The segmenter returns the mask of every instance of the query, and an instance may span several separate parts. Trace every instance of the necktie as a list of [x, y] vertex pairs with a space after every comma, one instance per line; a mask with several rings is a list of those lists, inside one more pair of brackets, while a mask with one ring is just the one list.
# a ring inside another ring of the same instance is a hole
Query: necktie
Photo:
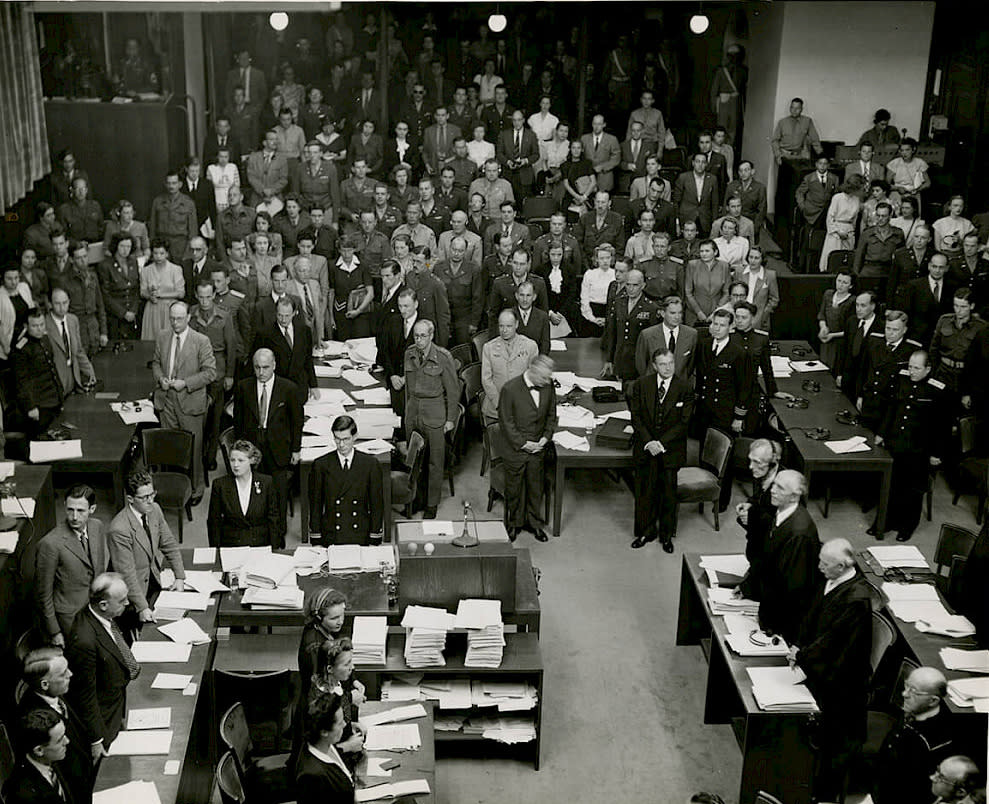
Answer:
[[515, 135], [515, 153], [517, 159], [521, 156], [521, 131], [517, 131]]
[[57, 793], [60, 799], [64, 800], [64, 794], [56, 772], [54, 767], [49, 767], [49, 776], [50, 782], [53, 788]]
[[594, 139], [594, 148], [595, 152], [597, 151], [600, 143], [600, 135], [596, 135]]
[[446, 139], [446, 129], [445, 125], [441, 125], [439, 131], [439, 144], [441, 149], [445, 149]]
[[283, 333], [287, 341], [289, 342], [290, 346], [294, 346], [294, 342], [291, 327], [283, 327]]
[[259, 410], [260, 424], [262, 429], [266, 429], [266, 423], [268, 411], [268, 403], [269, 405], [267, 383], [263, 383], [259, 405]]
[[935, 280], [934, 285], [934, 296], [936, 301], [940, 303], [940, 280]]
[[136, 679], [140, 673], [140, 666], [137, 662], [131, 650], [124, 639], [121, 631], [115, 622], [111, 620], [111, 629], [114, 640], [123, 659], [131, 680]]
[[147, 537], [148, 537], [149, 543], [153, 544], [151, 532], [147, 516], [146, 514], [141, 514], [141, 520], [142, 526]]
[[72, 366], [72, 361], [69, 337], [68, 336], [66, 324], [64, 318], [60, 323], [62, 340], [66, 356], [66, 363], [68, 366]]
[[639, 140], [633, 140], [631, 149], [633, 162], [637, 160], [639, 149]]
[[222, 147], [226, 146], [226, 137], [222, 135], [219, 139], [219, 146]]
[[343, 459], [343, 469], [345, 472], [349, 470], [350, 461], [350, 457], [346, 457], [344, 458]]
[[175, 378], [178, 354], [180, 343], [180, 336], [176, 334], [173, 338], [173, 341], [169, 365], [169, 371], [168, 376], [170, 380]]
[[659, 386], [658, 393], [658, 401], [661, 406], [665, 398], [667, 391], [667, 380], [662, 380]]
[[79, 541], [85, 554], [88, 556], [90, 555], [89, 550], [89, 542], [88, 533], [84, 530], [78, 534]]
[[272, 159], [272, 153], [266, 152], [265, 153], [264, 157], [265, 165], [266, 167], [270, 166]]
[[314, 311], [308, 285], [303, 285], [305, 309], [305, 313], [307, 321], [311, 321], [313, 319]]
[[676, 345], [676, 341], [675, 332], [671, 329], [670, 332], [668, 348], [671, 353], [675, 352]]

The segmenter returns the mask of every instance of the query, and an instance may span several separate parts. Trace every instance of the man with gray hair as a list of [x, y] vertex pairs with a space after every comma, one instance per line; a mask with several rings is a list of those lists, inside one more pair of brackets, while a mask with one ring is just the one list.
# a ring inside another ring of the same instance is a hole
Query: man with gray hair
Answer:
[[485, 396], [482, 409], [486, 425], [496, 422], [498, 417], [498, 404], [501, 390], [507, 381], [523, 373], [539, 353], [537, 344], [529, 337], [518, 333], [518, 314], [512, 308], [501, 311], [498, 317], [498, 327], [499, 337], [488, 341], [482, 346], [481, 363], [481, 381]]
[[450, 256], [451, 241], [456, 237], [464, 238], [465, 246], [464, 260], [470, 263], [475, 263], [480, 266], [483, 262], [483, 242], [481, 236], [467, 229], [468, 217], [466, 211], [458, 210], [451, 213], [450, 224], [451, 228], [439, 235], [437, 246], [437, 256], [439, 260], [448, 260]]
[[931, 797], [927, 781], [940, 762], [952, 753], [954, 725], [950, 711], [942, 704], [947, 688], [947, 681], [939, 669], [932, 667], [918, 667], [906, 677], [902, 692], [902, 718], [888, 734], [882, 744], [877, 759], [877, 773], [872, 793], [873, 799], [877, 804], [929, 804]]
[[[780, 470], [774, 443], [766, 439], [755, 439], [750, 446], [748, 456], [749, 467], [753, 478], [753, 493], [747, 500], [736, 505], [737, 522], [742, 526], [746, 534], [745, 554], [751, 566], [764, 561], [768, 546], [767, 542], [776, 511], [771, 499], [772, 484]], [[750, 571], [740, 585], [742, 594], [747, 597], [751, 597], [750, 578], [759, 576], [759, 568], [754, 571]]]
[[792, 641], [787, 661], [806, 676], [806, 683], [821, 710], [818, 738], [819, 758], [813, 792], [818, 801], [836, 801], [843, 791], [850, 762], [865, 741], [868, 690], [871, 673], [870, 659], [872, 647], [872, 602], [874, 591], [857, 567], [853, 548], [847, 539], [838, 538], [826, 541], [820, 549], [818, 568], [820, 573], [809, 605], [801, 605], [797, 611], [805, 614], [797, 639]]

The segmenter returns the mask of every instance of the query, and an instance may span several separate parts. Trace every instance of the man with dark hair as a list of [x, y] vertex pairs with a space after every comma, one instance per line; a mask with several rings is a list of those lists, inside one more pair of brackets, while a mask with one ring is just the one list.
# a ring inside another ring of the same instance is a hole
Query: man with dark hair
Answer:
[[[410, 288], [403, 288], [397, 292], [397, 315], [387, 315], [379, 324], [377, 339], [378, 351], [378, 362], [383, 368], [391, 398], [391, 406], [396, 414], [403, 417], [405, 408], [404, 378], [404, 359], [406, 351], [413, 345], [413, 328], [418, 318], [418, 302], [416, 292]], [[398, 268], [392, 263], [385, 263], [389, 272]]]
[[311, 501], [309, 529], [311, 542], [319, 545], [380, 543], [382, 538], [383, 505], [381, 467], [375, 457], [354, 449], [358, 427], [351, 416], [338, 416], [330, 427], [337, 450], [317, 459], [312, 466], [309, 492]]
[[56, 368], [62, 388], [63, 396], [67, 397], [76, 391], [83, 392], [96, 384], [95, 371], [87, 354], [82, 340], [78, 318], [69, 311], [70, 301], [67, 292], [59, 286], [51, 292], [51, 308], [46, 317], [46, 328]]
[[[545, 280], [530, 271], [531, 263], [528, 251], [518, 248], [512, 254], [510, 265], [512, 271], [507, 275], [499, 276], [492, 281], [488, 299], [488, 321], [492, 336], [496, 333], [498, 315], [503, 309], [515, 307], [517, 289], [524, 282], [531, 282], [535, 293], [535, 306], [544, 311], [548, 310], [548, 298]], [[506, 238], [502, 234], [503, 242]]]
[[44, 311], [36, 308], [28, 314], [27, 332], [17, 343], [11, 351], [11, 360], [15, 382], [15, 394], [21, 413], [27, 417], [27, 428], [32, 437], [45, 433], [59, 415], [64, 398], [51, 344], [47, 335]]
[[67, 490], [65, 500], [65, 522], [48, 532], [39, 543], [37, 549], [35, 584], [39, 618], [49, 642], [57, 647], [64, 647], [66, 635], [76, 614], [88, 601], [90, 585], [95, 576], [107, 570], [110, 563], [110, 554], [102, 522], [94, 517], [96, 509], [96, 496], [92, 488], [79, 483]]
[[694, 328], [683, 324], [683, 299], [677, 295], [671, 295], [662, 300], [660, 307], [661, 323], [644, 329], [640, 334], [636, 344], [636, 369], [639, 376], [643, 376], [650, 371], [651, 356], [659, 346], [664, 347], [674, 354], [676, 376], [692, 387], [695, 381], [694, 372], [698, 335]]
[[[880, 202], [876, 207], [876, 224], [864, 230], [856, 247], [853, 268], [858, 277], [859, 287], [863, 289], [876, 289], [883, 298], [886, 282], [892, 269], [894, 252], [905, 246], [905, 238], [903, 232], [899, 227], [891, 225], [892, 206], [885, 202]], [[825, 216], [826, 208], [821, 214]]]
[[714, 176], [717, 182], [719, 198], [724, 198], [729, 176], [730, 169], [724, 156], [713, 149], [714, 143], [713, 134], [706, 130], [700, 133], [698, 137], [698, 154], [704, 155], [707, 165], [707, 172]]
[[66, 271], [56, 277], [51, 277], [52, 290], [60, 288], [66, 292], [69, 298], [69, 310], [77, 317], [80, 327], [80, 334], [86, 354], [91, 357], [108, 344], [107, 323], [103, 296], [97, 275], [87, 261], [88, 247], [84, 241], [73, 241], [69, 246], [71, 261]]
[[924, 346], [929, 345], [937, 323], [941, 316], [952, 313], [955, 286], [948, 271], [948, 257], [938, 252], [931, 256], [927, 266], [927, 276], [910, 280], [899, 294], [900, 306], [896, 308], [904, 311], [908, 315], [910, 333], [913, 339]]
[[436, 263], [433, 267], [433, 273], [445, 286], [450, 309], [451, 323], [450, 345], [466, 344], [478, 329], [484, 310], [483, 279], [479, 265], [466, 261], [466, 240], [459, 236], [451, 239], [449, 257]]
[[93, 243], [102, 241], [104, 226], [104, 215], [99, 203], [89, 197], [90, 188], [88, 179], [77, 175], [72, 181], [70, 199], [58, 207], [57, 214], [58, 219], [70, 239], [82, 240]]
[[673, 193], [673, 203], [676, 208], [681, 227], [688, 221], [696, 221], [701, 236], [706, 237], [720, 207], [719, 203], [720, 195], [716, 177], [707, 171], [707, 158], [705, 154], [697, 153], [692, 158], [692, 171], [680, 173], [675, 183]]
[[837, 386], [843, 389], [846, 395], [854, 400], [859, 375], [862, 369], [867, 341], [878, 323], [876, 312], [878, 301], [875, 291], [866, 291], [857, 295], [855, 299], [855, 315], [849, 318], [844, 331], [845, 350], [839, 354], [838, 364], [834, 367]]
[[278, 152], [279, 134], [274, 130], [270, 130], [265, 133], [262, 149], [250, 154], [247, 160], [246, 171], [247, 182], [253, 190], [251, 202], [252, 206], [281, 196], [288, 185], [289, 177], [288, 163], [284, 154]]
[[972, 302], [976, 311], [985, 318], [989, 307], [989, 261], [982, 253], [978, 232], [972, 231], [962, 237], [962, 252], [951, 261], [947, 277], [949, 282], [959, 287], [968, 287], [972, 292]]
[[[803, 272], [814, 272], [819, 264], [826, 228], [827, 214], [832, 198], [838, 191], [838, 181], [836, 176], [829, 172], [830, 161], [825, 156], [819, 156], [815, 164], [816, 170], [806, 174], [795, 192], [795, 202], [803, 219], [801, 223], [802, 233], [797, 253], [798, 269]], [[900, 241], [895, 247], [902, 245], [902, 231], [894, 228], [900, 235]], [[884, 237], [889, 236], [887, 216], [887, 226], [884, 230]], [[860, 261], [855, 268], [857, 272], [861, 265]], [[892, 248], [889, 252], [891, 261]]]
[[63, 804], [68, 801], [72, 801], [68, 777], [64, 775], [60, 763], [65, 759], [69, 741], [64, 720], [59, 714], [49, 708], [39, 708], [23, 714], [19, 719], [17, 733], [23, 752], [21, 758], [2, 788], [3, 798], [6, 804]]
[[322, 147], [318, 141], [312, 139], [304, 145], [304, 161], [293, 185], [293, 192], [297, 193], [306, 208], [311, 210], [312, 205], [317, 205], [324, 210], [338, 210], [340, 205], [340, 197], [339, 176], [334, 162], [323, 158]]
[[[931, 230], [925, 225], [916, 225], [913, 230], [912, 243], [896, 250], [893, 255], [892, 265], [887, 282], [886, 293], [886, 304], [893, 309], [902, 309], [907, 286], [910, 281], [927, 277], [929, 261], [936, 252], [931, 242]], [[955, 286], [964, 286], [965, 282], [954, 275], [952, 265], [947, 274]]]
[[906, 337], [909, 322], [905, 313], [889, 309], [886, 313], [884, 333], [872, 332], [865, 343], [862, 370], [858, 374], [854, 397], [855, 403], [864, 424], [875, 432], [882, 416], [888, 390], [899, 371], [905, 368], [910, 355], [915, 350], [921, 348], [921, 344]]
[[489, 255], [495, 252], [495, 238], [506, 235], [511, 238], [513, 251], [519, 249], [528, 249], [531, 241], [531, 235], [528, 226], [516, 220], [517, 212], [517, 206], [515, 202], [506, 199], [500, 205], [501, 221], [497, 223], [490, 223], [484, 235], [484, 253]]
[[525, 116], [519, 108], [511, 113], [512, 128], [499, 132], [496, 142], [496, 154], [505, 171], [505, 176], [511, 184], [516, 201], [521, 204], [531, 194], [535, 177], [533, 166], [539, 159], [539, 148], [535, 133], [525, 125]]
[[173, 261], [179, 262], [185, 258], [189, 242], [198, 234], [196, 206], [193, 200], [181, 192], [182, 183], [177, 170], [169, 170], [165, 177], [165, 193], [158, 195], [152, 202], [151, 211], [148, 221], [148, 233], [152, 240], [160, 238], [167, 241], [169, 254]]
[[726, 198], [737, 196], [742, 199], [742, 215], [748, 218], [752, 221], [755, 234], [753, 244], [757, 243], [767, 216], [767, 205], [766, 186], [754, 178], [754, 164], [749, 160], [742, 160], [739, 164], [737, 178], [729, 183], [726, 188]]
[[948, 411], [953, 413], [954, 401], [961, 388], [961, 378], [965, 368], [965, 362], [969, 348], [981, 330], [986, 327], [986, 322], [975, 315], [971, 292], [966, 286], [955, 290], [953, 301], [953, 313], [943, 315], [936, 323], [930, 347], [930, 361], [933, 377], [945, 384], [948, 395]]
[[214, 119], [214, 124], [204, 141], [203, 152], [203, 164], [208, 166], [216, 162], [218, 150], [225, 148], [229, 151], [230, 163], [239, 166], [241, 161], [242, 148], [253, 143], [241, 143], [233, 132], [229, 113], [223, 112]]

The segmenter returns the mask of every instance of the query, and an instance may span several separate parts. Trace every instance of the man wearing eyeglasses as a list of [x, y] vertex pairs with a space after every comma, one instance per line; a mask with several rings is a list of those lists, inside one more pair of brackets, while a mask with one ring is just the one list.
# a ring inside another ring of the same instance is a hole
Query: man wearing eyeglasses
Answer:
[[[125, 485], [127, 505], [112, 519], [109, 530], [109, 544], [112, 566], [123, 578], [127, 586], [129, 600], [137, 614], [140, 623], [155, 622], [155, 616], [147, 598], [165, 588], [183, 592], [185, 572], [178, 544], [168, 525], [161, 508], [155, 500], [156, 493], [151, 475], [144, 471], [134, 471], [127, 477]], [[166, 565], [171, 571], [172, 579], [165, 573]]]
[[956, 755], [943, 760], [929, 777], [931, 782], [931, 793], [936, 796], [934, 804], [948, 804], [976, 799], [968, 799], [969, 794], [985, 784], [985, 779], [975, 762], [966, 756]]
[[941, 704], [947, 689], [947, 682], [940, 670], [932, 667], [918, 667], [907, 676], [902, 693], [902, 719], [890, 732], [883, 742], [878, 755], [877, 774], [872, 796], [876, 804], [928, 804], [931, 798], [927, 783], [931, 773], [952, 752], [954, 727], [950, 712]]

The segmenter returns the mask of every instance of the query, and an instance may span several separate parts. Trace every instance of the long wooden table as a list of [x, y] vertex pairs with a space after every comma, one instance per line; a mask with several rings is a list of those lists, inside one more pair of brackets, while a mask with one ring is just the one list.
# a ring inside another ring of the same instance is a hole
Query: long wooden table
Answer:
[[[810, 404], [806, 409], [788, 407], [785, 400], [773, 399], [771, 403], [782, 425], [791, 438], [809, 486], [814, 474], [829, 472], [852, 473], [878, 473], [880, 477], [880, 489], [877, 510], [877, 529], [881, 532], [885, 529], [892, 471], [892, 458], [885, 448], [874, 445], [874, 433], [861, 425], [842, 424], [835, 418], [839, 411], [848, 410], [855, 412], [854, 404], [840, 391], [829, 371], [806, 373], [794, 372], [791, 377], [776, 379], [779, 390], [808, 399]], [[867, 451], [839, 455], [831, 451], [823, 441], [807, 438], [806, 431], [820, 427], [830, 430], [828, 441], [844, 440], [856, 436], [865, 436], [871, 448]], [[819, 360], [806, 342], [782, 341], [776, 354], [798, 360]], [[817, 392], [803, 390], [802, 386], [805, 380], [812, 380], [820, 384], [821, 390]], [[793, 350], [798, 347], [806, 351], [803, 356], [793, 356]]]
[[704, 716], [705, 724], [726, 723], [731, 725], [743, 757], [738, 799], [739, 804], [753, 804], [760, 789], [790, 804], [805, 804], [811, 801], [811, 786], [814, 764], [814, 752], [808, 738], [810, 713], [795, 711], [762, 711], [755, 700], [746, 667], [786, 666], [785, 657], [743, 657], [733, 654], [725, 642], [727, 630], [721, 617], [713, 615], [707, 601], [708, 580], [697, 553], [685, 553], [682, 561], [676, 645], [700, 645], [708, 662]]

